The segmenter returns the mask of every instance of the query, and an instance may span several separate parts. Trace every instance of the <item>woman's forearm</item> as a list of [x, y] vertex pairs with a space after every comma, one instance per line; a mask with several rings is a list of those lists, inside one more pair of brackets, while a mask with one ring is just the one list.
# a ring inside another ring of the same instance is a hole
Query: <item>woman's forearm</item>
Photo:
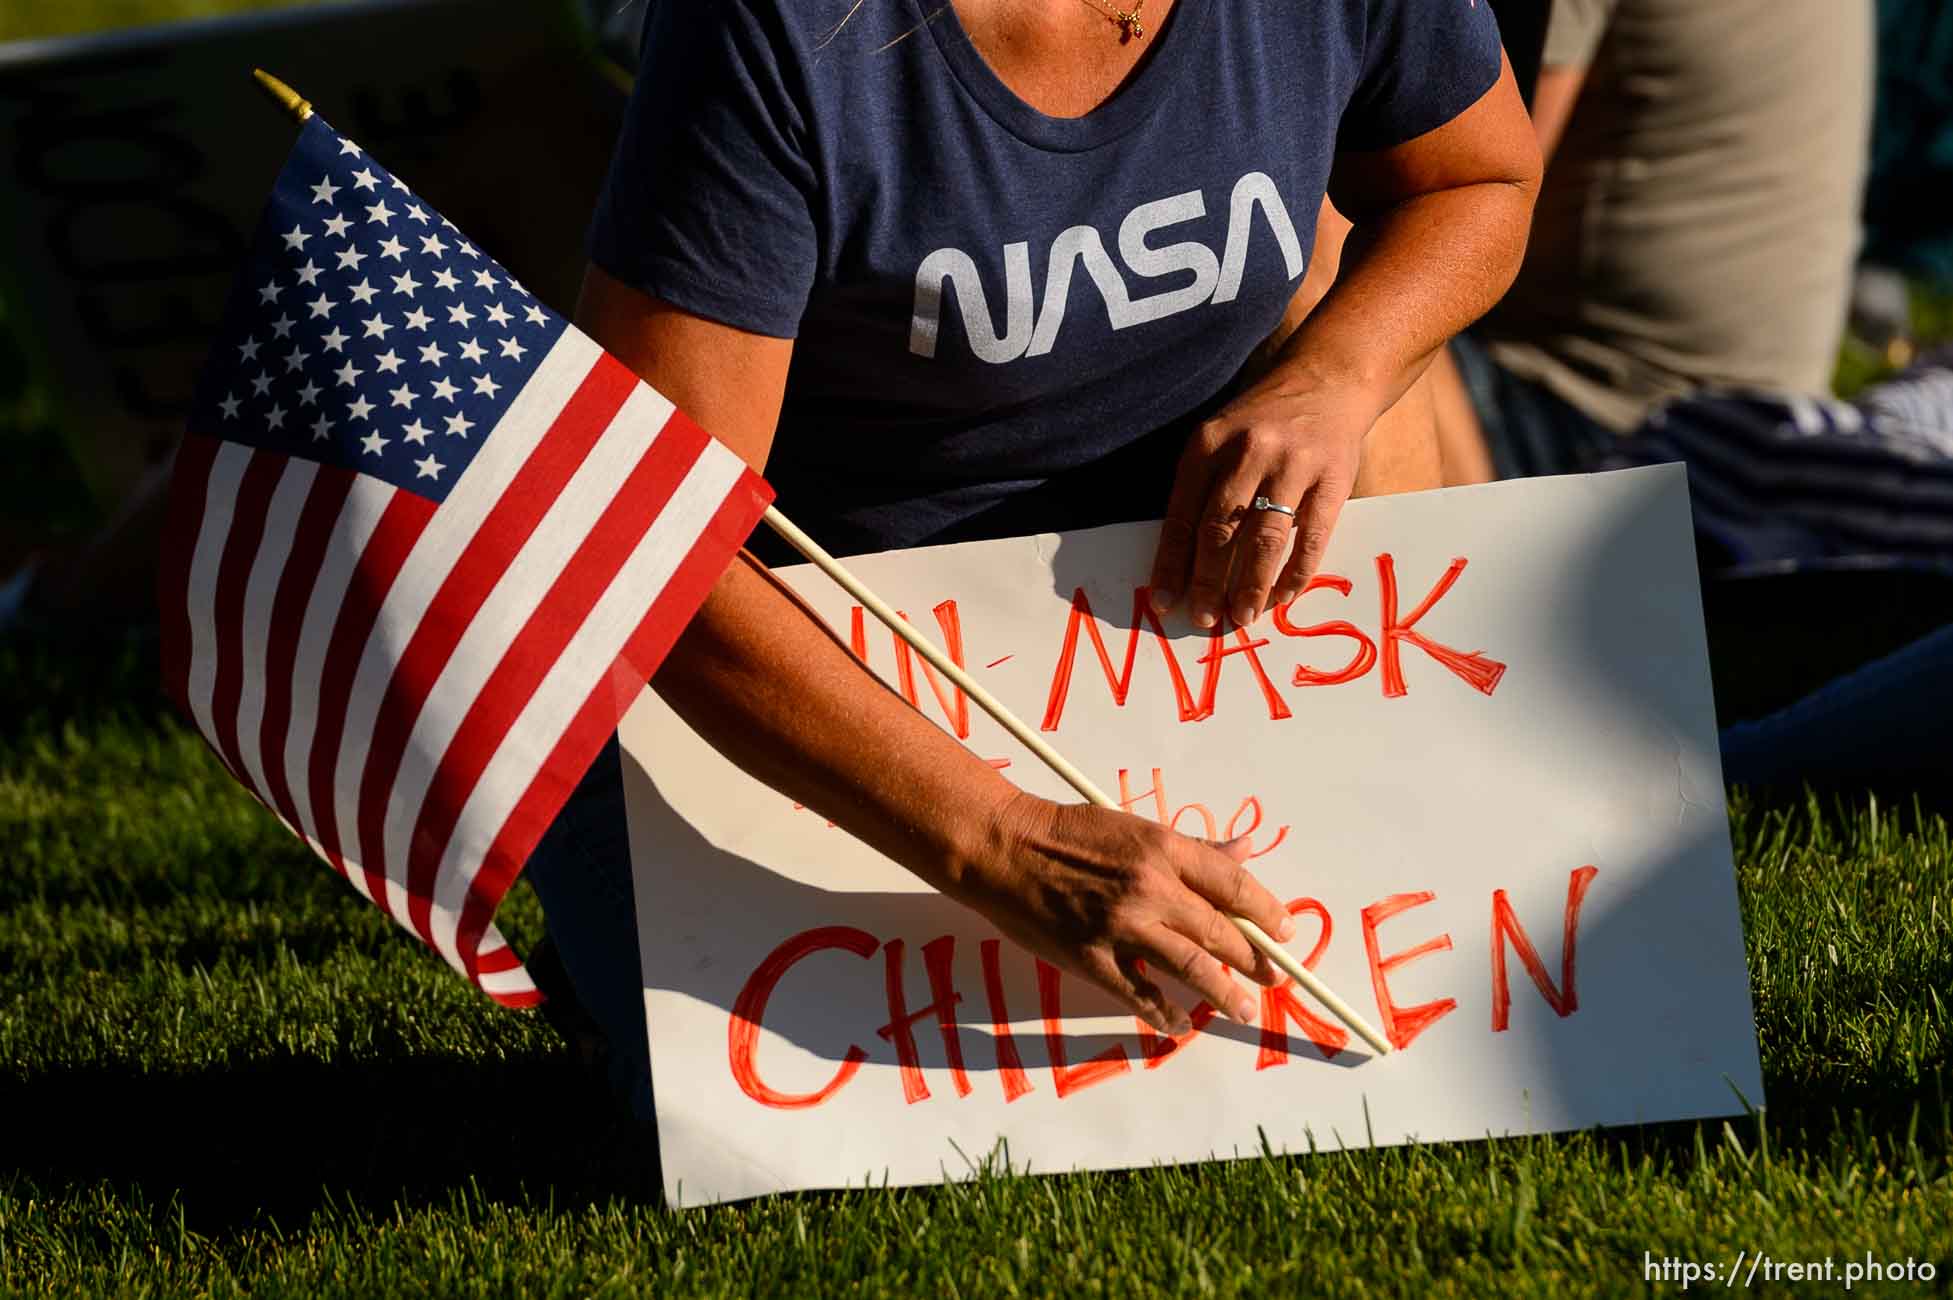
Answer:
[[751, 775], [821, 814], [953, 896], [969, 863], [994, 852], [1003, 807], [1017, 791], [1008, 781], [881, 683], [764, 567], [742, 552], [674, 646], [651, 684], [704, 739]]
[[1331, 289], [1287, 341], [1276, 367], [1302, 367], [1313, 375], [1355, 385], [1377, 396], [1380, 411], [1395, 402], [1415, 381], [1438, 347], [1489, 309], [1512, 283], [1524, 253], [1534, 188], [1523, 182], [1490, 181], [1413, 197], [1356, 226], [1345, 243], [1339, 272]]

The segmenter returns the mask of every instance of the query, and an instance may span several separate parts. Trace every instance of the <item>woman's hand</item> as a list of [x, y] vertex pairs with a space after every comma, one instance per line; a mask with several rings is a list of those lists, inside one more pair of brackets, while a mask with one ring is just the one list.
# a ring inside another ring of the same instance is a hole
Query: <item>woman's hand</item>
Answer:
[[1283, 906], [1241, 866], [1249, 847], [1245, 837], [1222, 845], [1191, 838], [1131, 814], [1085, 805], [1061, 805], [1018, 792], [997, 813], [983, 863], [966, 871], [952, 892], [1027, 950], [1107, 990], [1157, 1030], [1178, 1035], [1188, 1028], [1188, 1017], [1148, 975], [1169, 973], [1236, 1021], [1253, 1022], [1258, 999], [1230, 976], [1230, 968], [1271, 986], [1285, 978], [1228, 920], [1227, 913], [1244, 916], [1281, 941], [1293, 935], [1293, 923]]
[[[1198, 428], [1182, 454], [1162, 529], [1151, 580], [1153, 606], [1161, 614], [1173, 607], [1184, 590], [1193, 624], [1207, 629], [1226, 617], [1245, 628], [1269, 607], [1295, 598], [1316, 571], [1340, 511], [1356, 480], [1364, 438], [1390, 401], [1373, 385], [1328, 376], [1293, 360], [1274, 369]], [[1252, 506], [1259, 497], [1295, 509], [1295, 516]]]

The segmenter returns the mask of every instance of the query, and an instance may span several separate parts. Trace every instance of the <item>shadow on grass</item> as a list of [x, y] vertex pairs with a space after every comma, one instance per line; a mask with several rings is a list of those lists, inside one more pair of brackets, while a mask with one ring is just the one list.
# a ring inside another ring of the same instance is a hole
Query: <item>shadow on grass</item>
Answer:
[[612, 1104], [600, 1078], [558, 1055], [495, 1065], [427, 1060], [339, 1064], [290, 1060], [167, 1076], [144, 1076], [102, 1069], [50, 1070], [0, 1082], [0, 1114], [8, 1115], [10, 1132], [0, 1164], [48, 1191], [100, 1182], [139, 1187], [154, 1204], [177, 1203], [189, 1230], [213, 1234], [277, 1224], [288, 1231], [327, 1206], [352, 1204], [377, 1214], [397, 1205], [444, 1204], [455, 1189], [476, 1189], [485, 1200], [550, 1201], [560, 1209], [620, 1197], [656, 1204], [661, 1198], [654, 1132], [630, 1123]]
[[[655, 1136], [613, 1108], [597, 1077], [552, 1056], [497, 1065], [419, 1060], [338, 1065], [288, 1061], [149, 1078], [102, 1070], [52, 1070], [0, 1083], [0, 1110], [15, 1122], [5, 1155], [5, 1169], [49, 1192], [101, 1182], [140, 1189], [151, 1204], [175, 1206], [190, 1231], [214, 1235], [268, 1227], [299, 1228], [313, 1213], [351, 1204], [373, 1213], [445, 1203], [462, 1189], [483, 1200], [573, 1208], [621, 1198], [649, 1205], [662, 1203]], [[1953, 1076], [1943, 1071], [1921, 1079], [1864, 1077], [1848, 1088], [1769, 1076], [1768, 1146], [1775, 1159], [1824, 1161], [1841, 1140], [1859, 1151], [1883, 1145], [1944, 1165], [1953, 1128]], [[1719, 1120], [1600, 1130], [1594, 1139], [1636, 1165], [1644, 1158], [1684, 1172], [1721, 1144]], [[1756, 1119], [1739, 1117], [1726, 1121], [1744, 1148], [1757, 1149]], [[1474, 1141], [1423, 1150], [1477, 1153], [1484, 1148]], [[1500, 1140], [1568, 1144], [1584, 1136]]]

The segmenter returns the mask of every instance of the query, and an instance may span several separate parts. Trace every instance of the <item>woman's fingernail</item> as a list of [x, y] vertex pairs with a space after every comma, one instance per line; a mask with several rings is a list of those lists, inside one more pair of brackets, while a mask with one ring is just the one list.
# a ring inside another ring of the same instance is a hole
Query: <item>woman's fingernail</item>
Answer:
[[1296, 589], [1284, 588], [1276, 593], [1273, 603], [1277, 607], [1289, 605], [1296, 599], [1299, 593]]
[[1208, 610], [1202, 609], [1194, 612], [1192, 616], [1192, 621], [1198, 628], [1211, 628], [1216, 621], [1216, 616]]
[[1244, 996], [1235, 1003], [1232, 1018], [1238, 1022], [1244, 1024], [1253, 1022], [1255, 1016], [1256, 1006], [1255, 1001], [1252, 997]]
[[1290, 917], [1284, 917], [1278, 927], [1277, 936], [1279, 940], [1285, 943], [1289, 941], [1294, 937], [1296, 930], [1295, 921]]
[[1257, 611], [1251, 603], [1243, 602], [1236, 606], [1233, 618], [1238, 627], [1247, 628], [1252, 624], [1257, 616]]
[[1155, 588], [1150, 594], [1150, 603], [1155, 612], [1165, 613], [1171, 609], [1176, 597], [1175, 592]]

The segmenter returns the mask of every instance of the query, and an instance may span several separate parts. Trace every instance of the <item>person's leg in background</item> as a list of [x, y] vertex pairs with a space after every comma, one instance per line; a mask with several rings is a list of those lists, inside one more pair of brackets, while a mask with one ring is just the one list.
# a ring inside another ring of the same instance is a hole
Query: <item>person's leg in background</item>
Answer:
[[1764, 718], [1731, 726], [1720, 733], [1724, 777], [1729, 783], [1760, 786], [1804, 784], [1855, 791], [1884, 785], [1915, 790], [1929, 798], [1943, 798], [1953, 791], [1953, 742], [1948, 739], [1953, 721], [1953, 624], [1852, 671]]

